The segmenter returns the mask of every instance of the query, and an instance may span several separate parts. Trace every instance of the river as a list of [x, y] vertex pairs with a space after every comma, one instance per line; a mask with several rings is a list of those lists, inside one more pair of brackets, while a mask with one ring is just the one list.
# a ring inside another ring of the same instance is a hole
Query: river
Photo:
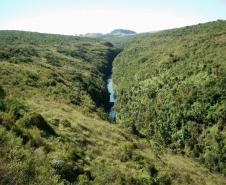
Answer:
[[110, 109], [109, 110], [109, 115], [110, 119], [115, 120], [116, 114], [116, 113], [113, 106], [114, 106], [115, 100], [115, 96], [113, 88], [112, 76], [110, 76], [107, 81], [107, 87], [109, 94], [110, 97], [109, 98]]

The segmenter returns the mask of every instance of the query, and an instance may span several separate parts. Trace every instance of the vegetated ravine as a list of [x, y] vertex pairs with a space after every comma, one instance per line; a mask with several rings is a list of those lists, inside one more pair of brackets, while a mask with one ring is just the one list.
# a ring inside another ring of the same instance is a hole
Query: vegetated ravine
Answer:
[[115, 120], [116, 114], [116, 113], [114, 109], [115, 97], [113, 86], [112, 75], [110, 76], [109, 77], [107, 81], [107, 87], [109, 94], [109, 106], [110, 104], [109, 109], [109, 116], [111, 120]]
[[121, 52], [119, 50], [118, 52], [114, 57], [114, 58], [109, 61], [111, 61], [110, 66], [110, 70], [107, 71], [107, 77], [108, 75], [107, 82], [107, 90], [109, 95], [108, 102], [108, 108], [107, 110], [109, 115], [109, 119], [113, 121], [115, 121], [116, 117], [116, 113], [114, 108], [114, 104], [116, 100], [116, 99], [113, 86], [112, 73], [112, 66], [113, 68], [112, 64], [117, 55]]
[[[66, 184], [70, 185], [77, 184], [82, 185], [125, 184], [138, 185], [157, 184], [190, 184], [195, 185], [208, 184], [221, 185], [225, 184], [224, 170], [225, 158], [225, 105], [226, 73], [225, 54], [226, 23], [220, 21], [213, 23], [159, 33], [138, 36], [128, 40], [129, 45], [124, 47], [122, 52], [109, 42], [105, 41], [74, 36], [68, 36], [16, 31], [0, 31], [0, 184], [4, 185], [13, 184], [54, 184], [59, 185]], [[113, 90], [111, 77], [112, 71], [116, 101], [114, 107], [117, 113], [116, 120], [117, 124], [108, 124], [109, 112], [112, 107]], [[187, 155], [197, 159], [208, 167], [210, 171], [195, 161], [187, 158]], [[172, 151], [164, 148], [165, 145], [170, 147]], [[145, 134], [147, 139], [139, 138]], [[218, 172], [223, 174], [215, 174], [211, 172]], [[123, 38], [119, 37], [120, 43]]]

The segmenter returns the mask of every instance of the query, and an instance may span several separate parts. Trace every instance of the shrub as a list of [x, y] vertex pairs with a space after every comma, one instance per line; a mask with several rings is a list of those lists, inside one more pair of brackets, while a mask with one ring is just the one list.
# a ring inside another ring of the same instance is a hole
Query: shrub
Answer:
[[55, 126], [59, 126], [60, 122], [60, 119], [56, 118], [54, 118], [50, 120], [50, 123]]
[[65, 127], [71, 127], [71, 122], [66, 119], [65, 119], [61, 121], [61, 124]]
[[29, 135], [29, 142], [31, 146], [36, 148], [37, 147], [44, 146], [44, 140], [41, 136], [40, 130], [38, 128], [34, 127], [34, 128], [27, 130], [26, 129], [27, 133], [28, 137]]
[[95, 178], [94, 179], [94, 184], [113, 184], [118, 181], [119, 182], [115, 184], [121, 184], [120, 181], [122, 181], [122, 175], [119, 169], [113, 168], [111, 165], [104, 162], [100, 162], [96, 167], [95, 171], [94, 171], [95, 173], [93, 174]]
[[8, 113], [0, 113], [0, 125], [2, 125], [8, 129], [10, 129], [12, 126], [14, 122], [14, 120], [12, 116], [13, 115], [11, 115]]
[[32, 58], [28, 57], [20, 56], [16, 57], [11, 57], [8, 61], [8, 62], [16, 64], [25, 63], [32, 63], [33, 62]]
[[120, 149], [118, 155], [119, 155], [119, 159], [123, 162], [125, 162], [132, 159], [134, 150], [138, 147], [133, 143], [126, 143], [122, 145], [121, 144]]
[[90, 179], [85, 175], [79, 175], [78, 178], [78, 183], [76, 184], [81, 185], [91, 185]]
[[61, 59], [54, 55], [50, 53], [47, 53], [49, 54], [45, 54], [47, 55], [45, 56], [47, 60], [47, 63], [53, 66], [60, 67], [64, 65], [61, 63], [61, 61], [63, 59]]
[[0, 99], [4, 99], [6, 95], [5, 91], [0, 85]]
[[155, 184], [164, 185], [171, 185], [171, 178], [169, 174], [165, 173], [161, 174], [160, 174], [157, 179], [157, 183]]
[[22, 118], [20, 117], [24, 117], [23, 116], [27, 110], [26, 106], [24, 106], [24, 104], [21, 100], [17, 99], [13, 98], [15, 99], [6, 99], [5, 102], [6, 111], [10, 113], [17, 119]]
[[52, 166], [61, 177], [63, 179], [65, 179], [71, 183], [75, 182], [78, 176], [84, 173], [83, 169], [80, 167], [75, 164], [77, 163], [72, 163], [74, 162], [58, 159], [54, 159], [50, 161], [51, 166]]
[[0, 112], [3, 111], [5, 111], [5, 106], [4, 101], [0, 99]]
[[23, 118], [20, 120], [19, 120], [18, 124], [24, 127], [25, 128], [37, 127], [39, 129], [44, 132], [47, 136], [52, 135], [56, 135], [56, 132], [54, 130], [40, 114], [36, 113], [32, 113], [28, 114]]

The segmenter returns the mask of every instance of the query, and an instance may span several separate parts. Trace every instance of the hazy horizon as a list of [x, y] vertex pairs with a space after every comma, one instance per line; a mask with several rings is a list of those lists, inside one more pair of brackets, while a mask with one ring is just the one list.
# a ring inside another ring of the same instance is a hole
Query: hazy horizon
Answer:
[[122, 1], [117, 0], [113, 1], [93, 0], [76, 1], [68, 0], [63, 1], [57, 0], [54, 1], [50, 0], [28, 1], [30, 0], [10, 0], [0, 2], [0, 30], [16, 30], [71, 35], [75, 35], [90, 33], [108, 33], [117, 28], [133, 30], [139, 33], [144, 32], [156, 31], [180, 27], [213, 21], [220, 19], [226, 20], [226, 0], [205, 0], [196, 1], [194, 0], [182, 2], [178, 0], [167, 1], [161, 0], [157, 1], [135, 0], [130, 1], [126, 0]]

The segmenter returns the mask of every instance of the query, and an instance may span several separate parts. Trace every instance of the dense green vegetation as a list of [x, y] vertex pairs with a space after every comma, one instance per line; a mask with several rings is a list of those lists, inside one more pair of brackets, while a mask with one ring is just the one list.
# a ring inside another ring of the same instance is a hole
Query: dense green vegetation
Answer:
[[113, 81], [116, 92], [117, 99], [115, 108], [117, 113], [116, 121], [125, 127], [131, 127], [137, 135], [153, 139], [161, 145], [169, 147], [176, 152], [197, 159], [203, 163], [213, 172], [220, 172], [226, 175], [226, 130], [225, 126], [226, 120], [226, 21], [218, 21], [209, 23], [177, 29], [169, 30], [142, 36], [137, 36], [116, 59], [113, 64]]
[[[40, 104], [33, 104], [29, 106], [24, 106], [25, 102], [21, 102], [7, 96], [1, 87], [0, 139], [0, 184], [4, 185], [7, 184], [44, 184], [48, 185], [57, 184], [103, 185], [101, 184], [129, 185], [136, 184], [134, 185], [187, 184], [198, 185], [207, 183], [220, 185], [225, 184], [225, 179], [221, 176], [212, 174], [206, 169], [202, 167], [198, 164], [183, 157], [174, 155], [167, 151], [159, 150], [154, 144], [135, 137], [129, 131], [120, 129], [115, 126], [103, 121], [88, 117], [81, 114], [70, 105], [61, 103], [44, 101]], [[28, 111], [29, 107], [33, 112]]]
[[83, 109], [85, 113], [93, 112], [95, 111], [104, 114], [103, 108], [107, 106], [108, 98], [108, 93], [105, 86], [106, 82], [105, 81], [111, 67], [111, 62], [117, 53], [117, 49], [113, 48], [111, 44], [106, 42], [100, 42], [89, 39], [70, 36], [66, 37], [65, 36], [30, 33], [25, 32], [1, 31], [0, 34], [0, 51], [1, 69], [0, 73], [1, 77], [0, 82], [6, 89], [11, 96], [31, 98], [42, 96], [58, 102], [67, 102], [79, 107], [80, 110]]
[[0, 31], [0, 185], [24, 185], [28, 184], [33, 185], [73, 184], [86, 185], [147, 185], [190, 184], [194, 185], [207, 184], [220, 185], [225, 184], [225, 178], [221, 175], [212, 173], [198, 163], [180, 155], [175, 155], [166, 149], [162, 149], [155, 142], [140, 138], [131, 133], [138, 133], [136, 126], [131, 129], [120, 129], [117, 124], [111, 124], [107, 120], [107, 115], [106, 111], [108, 96], [106, 88], [106, 78], [110, 71], [111, 63], [118, 50], [106, 41], [77, 37], [13, 31]]

